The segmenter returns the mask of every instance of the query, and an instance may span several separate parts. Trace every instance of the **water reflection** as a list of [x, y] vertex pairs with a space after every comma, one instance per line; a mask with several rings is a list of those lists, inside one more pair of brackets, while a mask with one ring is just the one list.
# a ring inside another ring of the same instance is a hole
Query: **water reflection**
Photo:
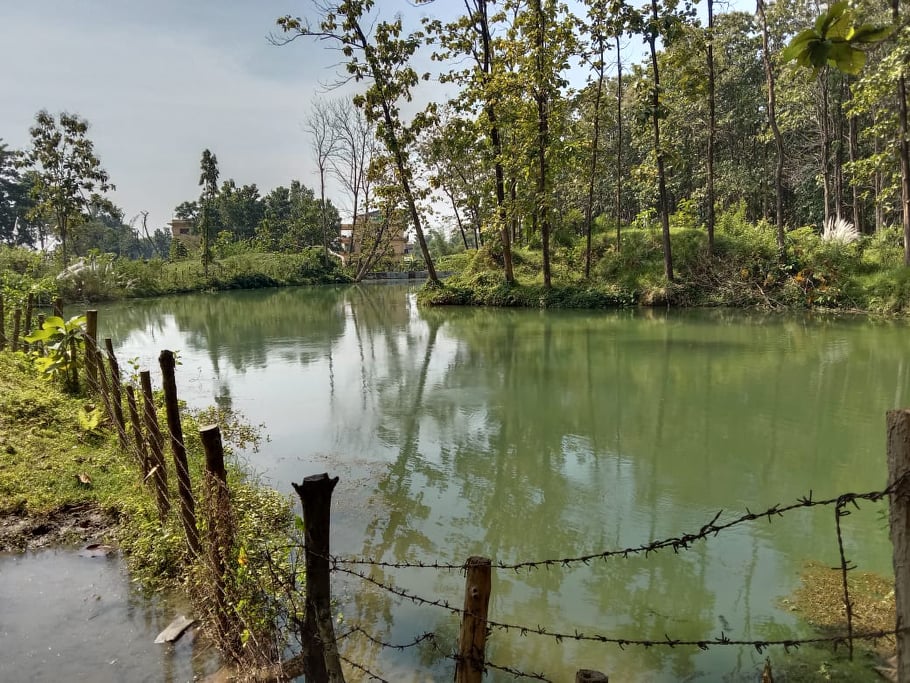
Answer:
[[[476, 553], [506, 562], [577, 555], [697, 530], [719, 510], [761, 509], [814, 491], [817, 497], [884, 486], [884, 412], [908, 399], [903, 327], [809, 317], [774, 317], [726, 311], [551, 312], [465, 309], [419, 310], [407, 286], [360, 286], [190, 296], [109, 308], [101, 319], [125, 353], [154, 358], [165, 344], [182, 350], [181, 394], [195, 404], [230, 401], [254, 422], [265, 422], [272, 441], [255, 462], [282, 490], [308, 473], [327, 470], [340, 475], [334, 544], [337, 551], [395, 561], [432, 560], [459, 562]], [[765, 637], [794, 629], [792, 617], [776, 608], [808, 558], [834, 564], [836, 551], [831, 511], [805, 511], [779, 523], [740, 527], [685, 553], [596, 563], [589, 568], [496, 574], [492, 616], [500, 621], [641, 638]], [[496, 633], [489, 652], [493, 661], [565, 680], [577, 667], [601, 668], [625, 680], [711, 680], [751, 676], [759, 657], [751, 651], [624, 650]], [[356, 583], [338, 582], [346, 618], [395, 643], [431, 629], [454, 639], [458, 627], [450, 616], [397, 601]], [[419, 671], [436, 679], [450, 670], [436, 650], [385, 652], [352, 637], [349, 655], [385, 673]], [[862, 567], [887, 572], [890, 562], [884, 527], [872, 510], [848, 518], [848, 552]], [[461, 601], [462, 577], [423, 570], [399, 570], [375, 575], [425, 596]]]

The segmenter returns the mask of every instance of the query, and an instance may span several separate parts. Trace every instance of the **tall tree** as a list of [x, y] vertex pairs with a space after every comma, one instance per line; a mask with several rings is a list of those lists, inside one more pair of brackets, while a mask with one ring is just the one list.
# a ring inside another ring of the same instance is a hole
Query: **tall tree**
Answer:
[[775, 221], [778, 252], [783, 257], [785, 250], [784, 223], [783, 214], [783, 195], [784, 151], [783, 138], [777, 121], [775, 76], [770, 45], [769, 28], [765, 10], [764, 0], [757, 0], [757, 10], [762, 40], [762, 57], [765, 69], [767, 93], [767, 119], [772, 131], [776, 150], [775, 185]]
[[200, 229], [202, 236], [202, 258], [204, 274], [207, 278], [211, 255], [211, 249], [212, 233], [214, 229], [216, 208], [215, 201], [218, 190], [217, 182], [219, 175], [217, 158], [209, 149], [205, 149], [202, 154], [200, 165], [200, 175], [199, 184], [202, 188], [200, 201], [201, 209]]
[[659, 11], [657, 0], [651, 0], [650, 7], [650, 18], [645, 27], [645, 35], [649, 48], [652, 72], [651, 109], [650, 113], [651, 118], [658, 179], [658, 207], [662, 228], [662, 238], [664, 261], [664, 275], [671, 283], [674, 279], [669, 222], [669, 208], [667, 196], [664, 152], [661, 145], [660, 128], [661, 111], [660, 92], [660, 74], [656, 46], [657, 40], [661, 33], [661, 24], [665, 23], [666, 15], [662, 16]]
[[392, 157], [408, 210], [426, 266], [429, 281], [434, 284], [440, 283], [426, 242], [410, 152], [420, 133], [432, 119], [432, 112], [421, 112], [407, 124], [401, 119], [400, 102], [412, 99], [412, 91], [420, 79], [411, 62], [424, 36], [419, 32], [404, 35], [401, 16], [392, 21], [377, 20], [372, 23], [372, 32], [364, 27], [363, 21], [374, 6], [374, 0], [346, 0], [324, 6], [319, 27], [313, 27], [301, 19], [287, 16], [278, 19], [278, 25], [290, 36], [289, 41], [300, 35], [337, 41], [346, 59], [346, 70], [355, 81], [366, 80], [372, 81], [365, 93], [356, 97], [355, 102], [363, 109], [367, 119], [377, 124], [377, 133]]
[[72, 227], [79, 221], [94, 194], [115, 189], [94, 151], [94, 144], [87, 136], [89, 123], [77, 115], [62, 113], [56, 118], [44, 109], [36, 114], [35, 124], [30, 130], [32, 145], [23, 158], [23, 164], [34, 169], [32, 192], [34, 203], [31, 217], [49, 219], [53, 224], [60, 243], [61, 259], [65, 267], [68, 263], [68, 241]]
[[331, 167], [332, 158], [337, 154], [340, 142], [334, 116], [329, 103], [322, 99], [315, 99], [311, 105], [311, 109], [304, 122], [304, 129], [310, 138], [311, 149], [317, 166], [320, 182], [321, 221], [323, 253], [324, 262], [328, 265], [329, 255], [329, 241], [325, 190], [326, 176]]
[[[443, 48], [435, 57], [459, 62], [462, 55], [470, 57], [470, 67], [453, 70], [443, 76], [441, 80], [461, 84], [462, 90], [455, 107], [470, 111], [477, 107], [481, 109], [490, 146], [493, 170], [496, 205], [494, 224], [501, 243], [505, 282], [514, 283], [509, 207], [506, 192], [503, 132], [501, 121], [503, 100], [510, 88], [509, 75], [503, 65], [502, 55], [497, 54], [497, 42], [493, 34], [493, 21], [490, 15], [491, 0], [464, 0], [465, 14], [455, 20], [443, 25], [440, 21], [429, 22], [430, 29], [438, 38]], [[475, 243], [483, 238], [478, 232]]]
[[716, 103], [714, 49], [714, 0], [707, 0], [707, 9], [708, 21], [706, 55], [708, 75], [708, 102], [709, 110], [706, 164], [707, 175], [706, 180], [706, 194], [707, 210], [706, 223], [709, 253], [713, 253], [714, 245], [715, 216], [714, 163], [716, 131]]

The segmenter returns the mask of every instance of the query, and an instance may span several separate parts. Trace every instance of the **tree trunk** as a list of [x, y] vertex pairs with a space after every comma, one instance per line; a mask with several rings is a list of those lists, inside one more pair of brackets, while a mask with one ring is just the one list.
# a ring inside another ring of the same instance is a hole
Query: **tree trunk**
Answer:
[[[910, 267], [910, 143], [907, 138], [908, 134], [908, 124], [906, 79], [902, 74], [898, 82], [898, 129], [901, 178], [902, 225], [903, 229], [904, 253], [904, 264]], [[900, 19], [899, 0], [892, 0], [892, 17], [894, 25], [899, 25]]]
[[544, 287], [548, 290], [551, 286], [550, 247], [550, 233], [549, 208], [550, 198], [547, 193], [548, 166], [547, 155], [549, 144], [549, 120], [548, 115], [549, 97], [547, 79], [544, 73], [544, 56], [546, 24], [541, 0], [531, 0], [536, 19], [535, 42], [537, 80], [534, 97], [537, 107], [537, 151], [538, 171], [536, 204], [540, 219]]
[[777, 160], [775, 172], [775, 192], [776, 234], [778, 250], [780, 258], [784, 257], [786, 248], [785, 243], [783, 219], [783, 185], [784, 153], [783, 142], [776, 116], [776, 105], [775, 82], [769, 44], [769, 33], [763, 0], [757, 0], [757, 11], [760, 17], [762, 34], [762, 53], [768, 89], [768, 119], [774, 137], [777, 154]]
[[648, 29], [648, 40], [650, 51], [653, 77], [652, 106], [652, 120], [658, 177], [659, 209], [662, 227], [662, 235], [665, 276], [669, 282], [673, 282], [674, 278], [672, 259], [667, 197], [663, 154], [660, 142], [660, 123], [659, 109], [660, 99], [659, 92], [660, 88], [659, 71], [656, 50], [657, 27], [659, 20], [656, 0], [651, 0], [653, 26]]
[[622, 173], [623, 169], [622, 158], [623, 147], [622, 104], [623, 91], [620, 35], [616, 34], [615, 39], [617, 54], [617, 89], [616, 93], [617, 99], [617, 120], [616, 133], [617, 137], [616, 148], [616, 180], [615, 195], [616, 249], [617, 253], [621, 253], [621, 218], [622, 196]]
[[593, 129], [591, 159], [586, 207], [585, 224], [586, 247], [585, 254], [585, 279], [590, 279], [592, 238], [593, 207], [594, 187], [597, 168], [597, 162], [600, 131], [600, 109], [603, 89], [604, 71], [604, 57], [605, 49], [603, 37], [598, 37], [598, 61], [596, 69], [597, 83], [593, 115]]
[[[859, 195], [859, 190], [855, 171], [851, 171], [851, 178], [852, 202], [852, 219], [855, 226], [860, 233], [865, 233], [862, 222], [861, 207], [861, 201]], [[852, 168], [858, 158], [858, 135], [857, 118], [855, 115], [851, 115], [848, 120], [849, 159]], [[852, 97], [848, 81], [848, 96]]]
[[716, 131], [715, 88], [715, 71], [713, 45], [714, 39], [714, 23], [713, 0], [707, 0], [708, 24], [707, 62], [708, 74], [708, 93], [709, 119], [707, 149], [707, 185], [706, 189], [707, 197], [707, 223], [708, 249], [709, 254], [713, 254], [714, 244], [715, 218], [714, 162], [714, 150]]

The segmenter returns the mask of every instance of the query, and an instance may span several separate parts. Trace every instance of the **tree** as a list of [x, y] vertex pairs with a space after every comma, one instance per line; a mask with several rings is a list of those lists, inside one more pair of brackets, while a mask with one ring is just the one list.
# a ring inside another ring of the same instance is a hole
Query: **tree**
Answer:
[[33, 230], [27, 215], [31, 207], [29, 192], [31, 181], [29, 174], [20, 174], [17, 165], [20, 154], [11, 149], [0, 139], [0, 241], [9, 245], [26, 244], [33, 244], [34, 240]]
[[201, 207], [201, 216], [200, 225], [202, 237], [202, 258], [204, 274], [207, 278], [209, 264], [211, 260], [211, 247], [212, 235], [215, 231], [215, 199], [218, 191], [217, 184], [219, 173], [216, 156], [209, 150], [205, 149], [202, 154], [200, 165], [201, 171], [199, 184], [202, 188], [200, 201]]
[[775, 218], [777, 247], [782, 259], [785, 252], [785, 244], [783, 218], [783, 187], [784, 153], [783, 138], [778, 124], [776, 112], [776, 100], [775, 77], [770, 46], [769, 29], [765, 9], [764, 0], [757, 0], [757, 13], [759, 17], [762, 40], [762, 57], [765, 69], [767, 92], [767, 111], [768, 121], [773, 133], [777, 157], [775, 172]]
[[328, 264], [329, 256], [329, 242], [326, 207], [325, 184], [326, 174], [330, 170], [332, 158], [337, 154], [340, 142], [334, 116], [330, 105], [324, 100], [318, 99], [313, 102], [310, 112], [304, 123], [304, 130], [310, 137], [311, 147], [317, 166], [320, 182], [321, 221], [324, 263]]
[[45, 218], [52, 221], [60, 242], [61, 259], [65, 267], [68, 263], [68, 242], [71, 228], [80, 220], [94, 193], [115, 190], [94, 151], [94, 144], [87, 136], [89, 123], [75, 114], [62, 113], [56, 118], [44, 109], [36, 114], [36, 123], [30, 130], [33, 146], [24, 154], [23, 163], [35, 171], [31, 191], [34, 204], [31, 213], [32, 218]]
[[432, 108], [415, 116], [409, 125], [402, 120], [399, 103], [412, 100], [412, 90], [420, 80], [410, 61], [421, 44], [423, 35], [418, 32], [404, 35], [401, 16], [392, 21], [377, 20], [373, 23], [371, 36], [365, 31], [361, 22], [374, 5], [374, 0], [346, 0], [322, 8], [322, 20], [317, 28], [300, 19], [289, 16], [279, 18], [278, 23], [282, 30], [292, 35], [288, 42], [299, 36], [314, 37], [332, 40], [340, 44], [345, 57], [347, 73], [356, 81], [368, 79], [371, 83], [365, 93], [355, 98], [355, 104], [362, 108], [368, 120], [376, 124], [378, 137], [382, 140], [394, 162], [397, 175], [426, 266], [431, 284], [440, 284], [426, 243], [411, 159], [411, 148], [415, 145], [420, 133], [432, 121]]
[[230, 231], [235, 240], [250, 240], [255, 234], [256, 229], [264, 214], [264, 208], [256, 184], [238, 186], [232, 178], [223, 182], [215, 202], [220, 229]]
[[708, 74], [708, 98], [709, 112], [706, 166], [707, 222], [708, 248], [709, 254], [714, 251], [715, 210], [714, 163], [716, 132], [716, 96], [714, 46], [715, 37], [714, 12], [714, 0], [707, 0], [707, 11], [708, 17], [706, 59]]
[[[360, 215], [369, 213], [370, 207], [372, 182], [369, 171], [372, 161], [379, 152], [379, 145], [375, 135], [375, 125], [368, 121], [362, 110], [356, 107], [351, 100], [337, 99], [331, 105], [332, 123], [338, 142], [336, 153], [331, 157], [331, 172], [349, 194], [351, 201], [351, 224], [356, 226]], [[353, 229], [347, 251], [352, 254], [356, 248], [355, 242], [356, 236]]]
[[464, 0], [466, 15], [444, 26], [438, 22], [431, 23], [431, 28], [439, 38], [444, 50], [436, 57], [446, 59], [469, 54], [473, 65], [463, 70], [450, 72], [442, 79], [460, 83], [464, 89], [456, 106], [469, 110], [476, 106], [481, 106], [486, 122], [486, 129], [492, 152], [496, 206], [495, 225], [499, 235], [502, 249], [504, 275], [507, 283], [514, 283], [510, 222], [506, 207], [503, 133], [500, 119], [504, 96], [512, 89], [508, 73], [502, 65], [502, 58], [498, 55], [492, 32], [488, 0]]

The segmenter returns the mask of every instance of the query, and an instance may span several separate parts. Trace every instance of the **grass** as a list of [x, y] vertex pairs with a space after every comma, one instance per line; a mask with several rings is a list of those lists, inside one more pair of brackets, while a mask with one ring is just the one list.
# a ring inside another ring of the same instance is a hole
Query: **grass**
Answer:
[[[78, 414], [94, 407], [89, 403], [64, 394], [53, 385], [37, 377], [31, 366], [23, 357], [9, 353], [0, 353], [0, 514], [47, 515], [67, 507], [90, 504], [117, 515], [124, 508], [124, 497], [138, 495], [141, 483], [133, 464], [119, 452], [115, 440], [94, 430], [84, 430]], [[80, 474], [91, 483], [81, 483]]]
[[591, 279], [583, 279], [584, 253], [583, 240], [555, 248], [552, 255], [552, 289], [543, 288], [541, 252], [520, 247], [513, 251], [515, 284], [507, 285], [502, 274], [502, 256], [490, 245], [452, 262], [462, 268], [441, 287], [426, 287], [419, 299], [427, 305], [467, 305], [576, 308], [594, 308], [639, 305], [758, 307], [773, 310], [796, 309], [820, 309], [868, 313], [890, 317], [910, 314], [910, 269], [902, 265], [901, 234], [893, 228], [850, 244], [823, 241], [811, 227], [788, 231], [785, 258], [779, 258], [774, 229], [767, 223], [749, 224], [737, 210], [719, 217], [713, 253], [708, 253], [707, 236], [702, 228], [678, 227], [671, 232], [675, 281], [665, 279], [660, 231], [651, 227], [626, 228], [618, 249], [613, 234], [598, 233], [593, 239]]

